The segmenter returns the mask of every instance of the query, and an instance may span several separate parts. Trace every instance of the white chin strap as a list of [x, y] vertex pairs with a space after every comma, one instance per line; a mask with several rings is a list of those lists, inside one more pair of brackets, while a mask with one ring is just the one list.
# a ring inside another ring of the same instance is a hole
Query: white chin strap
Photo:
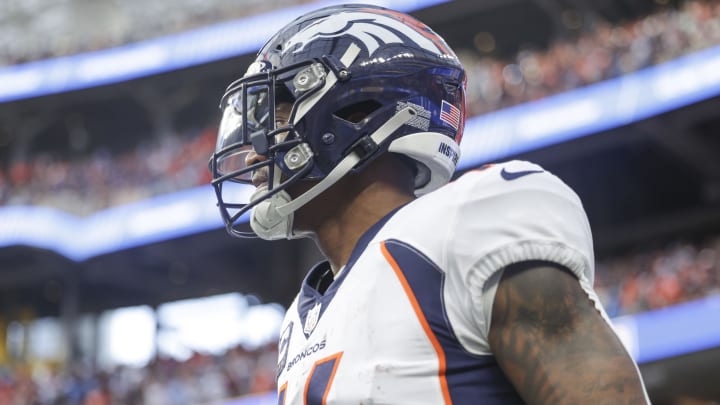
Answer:
[[[293, 222], [294, 212], [329, 188], [353, 169], [360, 162], [361, 158], [357, 153], [351, 153], [341, 160], [338, 164], [324, 179], [304, 193], [293, 200], [287, 192], [283, 190], [259, 203], [252, 210], [250, 224], [254, 232], [261, 238], [266, 240], [291, 239], [307, 236], [293, 231]], [[398, 112], [373, 133], [369, 136], [377, 145], [381, 144], [398, 129], [417, 114], [411, 107], [406, 107]], [[251, 202], [261, 198], [268, 193], [266, 187], [259, 187], [251, 197]], [[281, 170], [277, 167], [274, 171], [277, 177], [281, 175]], [[279, 184], [279, 179], [273, 179], [274, 184]]]
[[[293, 219], [294, 215], [281, 216], [278, 212], [277, 207], [288, 203], [292, 200], [289, 194], [283, 190], [270, 197], [262, 201], [252, 208], [250, 222], [250, 226], [257, 236], [265, 240], [291, 239], [296, 237], [292, 231]], [[267, 192], [267, 187], [258, 187], [251, 197], [251, 202], [264, 196]]]

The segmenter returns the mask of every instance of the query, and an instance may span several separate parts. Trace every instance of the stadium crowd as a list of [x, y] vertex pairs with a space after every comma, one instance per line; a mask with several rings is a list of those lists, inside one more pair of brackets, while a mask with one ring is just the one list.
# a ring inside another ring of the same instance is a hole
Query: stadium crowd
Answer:
[[109, 207], [138, 201], [155, 196], [209, 183], [211, 178], [206, 164], [214, 148], [216, 129], [206, 129], [201, 131], [189, 131], [181, 135], [157, 137], [138, 145], [130, 152], [114, 155], [107, 151], [99, 151], [83, 158], [72, 160], [60, 159], [49, 153], [36, 154], [26, 160], [14, 161], [7, 170], [0, 169], [0, 205], [26, 205], [55, 207], [74, 214], [84, 216]]
[[[598, 22], [595, 29], [587, 31], [574, 41], [558, 40], [545, 51], [522, 50], [511, 62], [482, 56], [477, 50], [459, 52], [468, 71], [468, 106], [470, 115], [477, 115], [540, 98], [627, 73], [720, 43], [720, 0], [706, 1], [687, 1], [680, 9], [666, 9], [650, 16], [614, 27]], [[213, 130], [207, 129], [198, 136], [197, 131], [187, 131], [178, 135], [164, 135], [137, 146], [134, 152], [118, 155], [106, 150], [72, 160], [62, 159], [46, 152], [20, 158], [12, 158], [0, 168], [0, 205], [44, 205], [57, 207], [78, 215], [87, 215], [101, 209], [207, 183], [209, 179], [206, 167], [207, 159], [213, 148]]]
[[[531, 101], [636, 71], [646, 67], [674, 59], [683, 55], [720, 44], [720, 0], [706, 1], [695, 0], [686, 2], [678, 9], [669, 8], [637, 20], [614, 26], [598, 20], [576, 38], [557, 39], [544, 50], [528, 49], [522, 50], [511, 60], [502, 60], [492, 57], [494, 39], [486, 33], [479, 33], [475, 40], [476, 49], [459, 52], [459, 56], [468, 72], [468, 106], [470, 115], [478, 115], [525, 102]], [[484, 49], [488, 53], [486, 57], [481, 56]]]
[[217, 404], [236, 397], [269, 392], [275, 390], [275, 374], [277, 357], [276, 343], [253, 350], [246, 350], [241, 345], [231, 349], [221, 356], [197, 354], [184, 362], [168, 358], [159, 358], [142, 368], [119, 366], [109, 371], [93, 372], [87, 367], [79, 366], [69, 369], [58, 366], [36, 365], [32, 369], [26, 365], [0, 369], [0, 405], [178, 405]]
[[[246, 350], [240, 345], [219, 356], [196, 354], [185, 362], [161, 357], [143, 368], [120, 366], [108, 371], [92, 372], [89, 368], [79, 367], [70, 370], [59, 367], [24, 367], [0, 368], [0, 405], [170, 405], [215, 404], [227, 399], [274, 390], [277, 353], [276, 342], [253, 350]], [[656, 309], [720, 293], [720, 237], [714, 237], [702, 243], [674, 243], [665, 248], [630, 254], [598, 262], [596, 272], [596, 289], [611, 317]]]
[[701, 243], [674, 243], [662, 249], [624, 256], [602, 261], [597, 264], [595, 286], [599, 296], [611, 317], [657, 309], [707, 296], [720, 294], [720, 236]]

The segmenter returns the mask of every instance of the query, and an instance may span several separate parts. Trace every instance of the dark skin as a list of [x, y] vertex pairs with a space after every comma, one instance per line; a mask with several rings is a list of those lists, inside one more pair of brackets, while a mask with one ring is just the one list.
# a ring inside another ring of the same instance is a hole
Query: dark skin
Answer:
[[[619, 340], [595, 308], [575, 277], [566, 269], [554, 264], [541, 262], [522, 262], [506, 268], [497, 289], [488, 341], [496, 359], [506, 375], [527, 404], [646, 404], [644, 391], [634, 364]], [[335, 273], [345, 264], [362, 234], [391, 211], [415, 199], [413, 172], [398, 157], [388, 153], [375, 160], [359, 173], [348, 175], [295, 213], [295, 229], [306, 233], [314, 239]], [[287, 190], [295, 198], [315, 183], [301, 183]], [[286, 117], [280, 109], [277, 113], [281, 122]], [[263, 159], [254, 154], [253, 159]]]
[[527, 404], [647, 404], [639, 376], [632, 361], [621, 343], [582, 289], [574, 275], [558, 265], [541, 262], [524, 262], [507, 267], [499, 284], [493, 307], [489, 341], [498, 363]]
[[[348, 260], [359, 238], [373, 225], [392, 210], [409, 202], [414, 199], [413, 183], [407, 183], [399, 180], [406, 177], [412, 178], [412, 172], [400, 159], [390, 154], [386, 154], [373, 162], [360, 173], [346, 176], [326, 191], [296, 212], [294, 229], [310, 234], [323, 254], [328, 260], [335, 274]], [[307, 185], [299, 185], [288, 190], [292, 197], [301, 193]], [[387, 173], [404, 173], [400, 176], [390, 175]]]

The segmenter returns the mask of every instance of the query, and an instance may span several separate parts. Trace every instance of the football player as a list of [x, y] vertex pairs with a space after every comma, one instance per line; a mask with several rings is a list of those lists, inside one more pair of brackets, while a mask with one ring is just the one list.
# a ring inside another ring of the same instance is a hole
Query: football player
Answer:
[[[594, 265], [591, 231], [580, 200], [568, 186], [536, 164], [514, 160], [472, 171], [449, 183], [458, 161], [465, 117], [465, 72], [451, 48], [428, 27], [408, 15], [376, 6], [341, 4], [300, 16], [268, 41], [244, 76], [229, 86], [221, 101], [222, 117], [216, 149], [210, 163], [220, 210], [229, 231], [234, 236], [258, 236], [266, 240], [312, 237], [327, 259], [310, 270], [286, 315], [281, 332], [277, 375], [279, 404], [640, 404], [649, 402], [638, 369], [613, 330], [593, 289]], [[252, 183], [256, 188], [247, 202], [237, 183]], [[244, 230], [247, 212], [252, 232]]]

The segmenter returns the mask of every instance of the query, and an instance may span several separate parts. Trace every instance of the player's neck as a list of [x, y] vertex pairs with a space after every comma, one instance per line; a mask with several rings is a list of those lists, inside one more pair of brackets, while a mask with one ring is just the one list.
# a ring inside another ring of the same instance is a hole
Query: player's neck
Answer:
[[390, 212], [414, 199], [414, 176], [408, 165], [387, 153], [373, 162], [362, 170], [343, 179], [317, 201], [309, 217], [318, 220], [310, 227], [317, 245], [330, 262], [333, 273], [337, 273], [341, 267], [347, 263], [352, 252], [361, 236]]
[[315, 240], [323, 254], [327, 257], [334, 275], [347, 263], [352, 252], [361, 236], [389, 213], [395, 209], [413, 200], [415, 196], [384, 182], [376, 182], [363, 189], [355, 198], [350, 201], [340, 210], [336, 211], [334, 215], [326, 218], [317, 228], [315, 232]]

